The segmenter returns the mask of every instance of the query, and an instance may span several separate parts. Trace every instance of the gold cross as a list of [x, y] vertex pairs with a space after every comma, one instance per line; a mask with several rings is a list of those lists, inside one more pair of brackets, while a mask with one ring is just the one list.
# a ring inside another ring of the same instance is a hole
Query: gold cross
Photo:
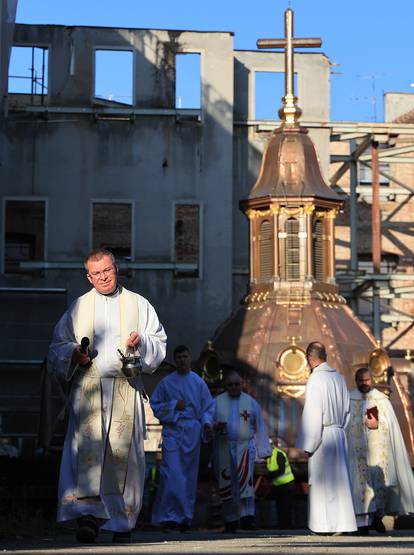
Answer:
[[293, 25], [294, 15], [292, 10], [289, 7], [285, 12], [285, 39], [260, 39], [256, 42], [259, 49], [270, 48], [283, 48], [285, 53], [285, 95], [283, 99], [284, 106], [278, 111], [281, 118], [286, 124], [295, 125], [301, 113], [300, 109], [296, 104], [297, 99], [294, 95], [294, 48], [307, 48], [320, 47], [322, 43], [321, 38], [294, 38], [293, 33]]

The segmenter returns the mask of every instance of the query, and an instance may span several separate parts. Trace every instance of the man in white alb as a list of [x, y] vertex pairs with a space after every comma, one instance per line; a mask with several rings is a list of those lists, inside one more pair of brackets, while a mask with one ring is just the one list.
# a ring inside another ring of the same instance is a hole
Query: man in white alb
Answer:
[[94, 542], [100, 528], [113, 532], [113, 542], [123, 543], [130, 541], [130, 532], [134, 527], [141, 507], [144, 482], [144, 454], [143, 443], [145, 428], [141, 381], [139, 377], [127, 378], [122, 371], [122, 362], [118, 350], [140, 356], [143, 373], [152, 373], [165, 357], [166, 335], [154, 309], [145, 298], [118, 285], [118, 270], [112, 253], [104, 249], [96, 249], [85, 258], [87, 277], [93, 288], [75, 301], [57, 324], [49, 351], [48, 368], [71, 383], [69, 410], [69, 420], [62, 457], [59, 487], [58, 521], [77, 519], [78, 524], [77, 539], [84, 543]]
[[309, 503], [308, 526], [311, 532], [319, 534], [334, 534], [357, 531], [349, 474], [345, 431], [349, 418], [350, 405], [348, 389], [342, 376], [326, 362], [327, 357], [324, 345], [319, 342], [312, 342], [307, 346], [306, 357], [312, 372], [306, 387], [305, 402], [302, 418], [302, 428], [298, 446], [308, 453], [309, 493]]

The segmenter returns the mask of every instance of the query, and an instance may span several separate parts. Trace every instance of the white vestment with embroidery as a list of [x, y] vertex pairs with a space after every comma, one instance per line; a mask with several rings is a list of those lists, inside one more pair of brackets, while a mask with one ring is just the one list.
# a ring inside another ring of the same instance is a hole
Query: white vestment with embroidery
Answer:
[[[214, 456], [215, 460], [215, 469], [223, 502], [223, 515], [226, 522], [236, 521], [241, 517], [254, 515], [254, 502], [253, 475], [255, 458], [264, 458], [271, 455], [271, 451], [267, 426], [262, 417], [260, 406], [252, 397], [244, 393], [238, 398], [230, 397], [227, 392], [215, 397], [215, 422], [226, 422], [224, 434], [219, 432], [215, 434]], [[229, 461], [229, 468], [224, 468], [225, 464], [219, 457], [227, 447], [225, 462]]]
[[[72, 381], [69, 403], [69, 419], [62, 457], [59, 486], [58, 521], [70, 520], [88, 514], [104, 521], [102, 528], [111, 531], [127, 531], [134, 527], [142, 504], [145, 464], [143, 443], [145, 428], [141, 382], [139, 378], [127, 380], [135, 398], [134, 418], [131, 444], [126, 464], [126, 478], [118, 492], [116, 475], [110, 457], [105, 456], [111, 424], [114, 393], [118, 381], [124, 383], [121, 368], [122, 364], [116, 349], [125, 349], [124, 338], [132, 331], [137, 331], [142, 338], [138, 349], [141, 356], [143, 373], [152, 373], [164, 359], [166, 347], [166, 335], [154, 309], [144, 297], [121, 288], [114, 295], [102, 295], [93, 290], [76, 300], [57, 324], [49, 351], [48, 362], [49, 369], [68, 381]], [[71, 364], [72, 351], [80, 340], [75, 330], [85, 330], [89, 326], [81, 322], [91, 319], [91, 346], [97, 355], [94, 363], [100, 375], [102, 425], [101, 458], [104, 463], [98, 485], [99, 490], [97, 496], [81, 497], [79, 493], [79, 476], [78, 445], [79, 441], [82, 381], [77, 378], [79, 370]]]
[[[351, 392], [351, 413], [350, 422], [347, 430], [350, 464], [350, 469], [356, 514], [360, 516], [373, 514], [381, 517], [386, 514], [405, 514], [414, 512], [414, 480], [409, 459], [400, 428], [391, 404], [387, 396], [374, 388], [365, 395], [356, 389]], [[378, 429], [368, 429], [365, 424], [367, 408], [378, 407]]]

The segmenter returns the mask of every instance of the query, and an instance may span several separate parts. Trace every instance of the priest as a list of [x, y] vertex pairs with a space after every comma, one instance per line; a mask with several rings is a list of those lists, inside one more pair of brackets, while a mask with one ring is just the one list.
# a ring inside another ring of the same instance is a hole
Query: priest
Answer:
[[122, 370], [122, 362], [118, 350], [127, 351], [140, 359], [143, 372], [152, 373], [165, 357], [166, 335], [154, 309], [145, 298], [118, 285], [118, 270], [113, 253], [104, 249], [97, 249], [88, 254], [85, 260], [86, 275], [93, 288], [74, 302], [56, 326], [48, 357], [48, 369], [70, 382], [69, 419], [62, 457], [59, 486], [58, 521], [78, 520], [77, 539], [83, 543], [94, 543], [100, 528], [113, 531], [113, 542], [128, 542], [141, 507], [144, 482], [144, 454], [143, 443], [145, 428], [141, 381], [139, 377], [127, 377]]
[[351, 412], [350, 423], [347, 429], [351, 477], [359, 533], [368, 534], [370, 529], [384, 533], [386, 529], [381, 519], [385, 514], [396, 515], [414, 513], [414, 480], [409, 459], [400, 428], [392, 406], [387, 396], [373, 387], [371, 375], [368, 368], [362, 367], [355, 372], [356, 389], [351, 392]]
[[242, 392], [242, 384], [240, 375], [232, 370], [225, 378], [226, 391], [215, 398], [214, 441], [214, 447], [215, 469], [222, 501], [225, 526], [225, 532], [236, 532], [238, 527], [249, 530], [255, 529], [254, 517], [255, 513], [255, 495], [253, 483], [253, 475], [255, 458], [267, 458], [272, 454], [267, 427], [263, 419], [260, 407], [256, 401], [249, 395]]
[[301, 432], [297, 445], [308, 454], [309, 492], [309, 501], [308, 524], [311, 533], [329, 535], [357, 531], [349, 474], [345, 429], [348, 423], [350, 407], [349, 394], [343, 377], [334, 369], [328, 365], [325, 347], [322, 343], [316, 341], [309, 344], [306, 351], [306, 357], [312, 373], [307, 382]]

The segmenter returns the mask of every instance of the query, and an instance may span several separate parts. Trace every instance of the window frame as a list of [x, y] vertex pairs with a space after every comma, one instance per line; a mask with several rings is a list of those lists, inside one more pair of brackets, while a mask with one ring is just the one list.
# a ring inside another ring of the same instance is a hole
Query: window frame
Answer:
[[11, 196], [7, 195], [3, 197], [2, 210], [2, 218], [0, 246], [1, 252], [0, 269], [0, 273], [4, 275], [5, 273], [5, 251], [6, 243], [5, 239], [6, 227], [6, 206], [8, 201], [19, 202], [44, 202], [44, 235], [43, 254], [45, 262], [48, 258], [48, 242], [49, 220], [49, 201], [48, 197], [42, 196], [24, 195], [26, 196]]
[[[204, 49], [199, 49], [193, 48], [190, 50], [180, 50], [175, 53], [174, 64], [175, 79], [174, 88], [174, 108], [179, 111], [192, 110], [199, 110], [200, 114], [202, 112], [204, 103], [204, 88], [203, 84], [204, 82], [203, 78], [204, 68]], [[200, 95], [200, 106], [197, 108], [179, 108], [177, 105], [177, 56], [184, 55], [191, 55], [193, 54], [199, 56], [199, 73]]]
[[[285, 280], [289, 282], [296, 282], [301, 280], [301, 255], [300, 228], [300, 221], [297, 217], [291, 216], [286, 219], [284, 226], [284, 230], [286, 234], [285, 241]], [[298, 252], [297, 269], [297, 277], [290, 277], [289, 270], [289, 252], [294, 250], [295, 248]], [[288, 229], [289, 222], [294, 222], [297, 226], [297, 233], [292, 234]], [[297, 247], [293, 247], [293, 246], [289, 244], [289, 239], [295, 236], [297, 237]]]
[[92, 67], [91, 100], [90, 98], [92, 104], [97, 100], [105, 101], [105, 99], [100, 98], [96, 96], [96, 55], [97, 51], [107, 51], [114, 52], [118, 51], [125, 52], [132, 52], [132, 99], [131, 104], [125, 104], [125, 109], [130, 108], [132, 109], [136, 107], [136, 50], [132, 44], [129, 49], [123, 46], [110, 46], [106, 45], [104, 46], [94, 45], [92, 49]]
[[89, 213], [89, 251], [93, 250], [93, 234], [94, 212], [94, 204], [129, 204], [131, 207], [131, 228], [130, 233], [131, 245], [131, 249], [130, 260], [135, 261], [135, 199], [123, 199], [101, 198], [90, 198]]
[[[273, 225], [271, 218], [264, 218], [260, 220], [259, 229], [259, 283], [270, 283], [274, 278], [274, 246]], [[265, 275], [264, 256], [267, 254], [270, 258], [268, 270], [269, 274]], [[267, 236], [265, 241], [263, 237], [265, 223], [266, 225], [266, 231]]]
[[176, 207], [178, 205], [197, 205], [199, 209], [198, 242], [198, 263], [197, 261], [198, 272], [196, 276], [187, 276], [192, 279], [202, 279], [203, 275], [204, 245], [204, 227], [203, 223], [204, 203], [198, 200], [190, 199], [181, 200], [179, 199], [173, 201], [172, 206], [171, 231], [171, 251], [170, 253], [172, 262], [177, 265], [177, 269], [179, 272], [179, 264], [176, 260], [175, 255], [175, 246], [176, 242], [175, 227], [176, 221], [175, 223]]
[[[51, 81], [51, 74], [50, 70], [51, 66], [51, 61], [52, 47], [51, 43], [41, 43], [31, 44], [18, 42], [16, 43], [11, 44], [10, 54], [7, 75], [7, 95], [20, 94], [30, 95], [30, 92], [26, 93], [11, 92], [9, 89], [10, 67], [10, 63], [12, 52], [13, 47], [24, 48], [35, 48], [44, 49], [46, 48], [48, 52], [47, 57], [47, 63], [45, 67], [47, 68], [47, 85], [46, 94], [44, 94], [45, 104], [47, 104], [50, 99]], [[33, 97], [41, 97], [41, 94], [33, 94]]]
[[[325, 231], [325, 223], [322, 217], [317, 217], [312, 223], [312, 272], [314, 280], [319, 283], [324, 283], [326, 278], [326, 266], [325, 243], [324, 239]], [[319, 269], [322, 275], [319, 275], [317, 266], [316, 262], [317, 248], [320, 249], [321, 265]], [[318, 224], [320, 224], [320, 229], [318, 230], [316, 229]]]

